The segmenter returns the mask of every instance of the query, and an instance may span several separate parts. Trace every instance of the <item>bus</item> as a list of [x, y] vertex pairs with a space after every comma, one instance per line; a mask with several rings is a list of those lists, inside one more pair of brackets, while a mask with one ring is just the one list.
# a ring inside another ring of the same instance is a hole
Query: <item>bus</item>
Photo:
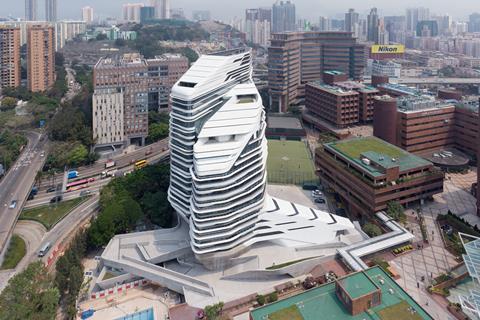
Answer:
[[67, 192], [72, 191], [73, 191], [88, 187], [88, 184], [95, 181], [95, 179], [93, 178], [87, 178], [89, 179], [84, 179], [72, 182], [67, 184], [66, 189]]
[[147, 166], [147, 160], [141, 160], [136, 162], [135, 162], [134, 166], [135, 170], [141, 169]]

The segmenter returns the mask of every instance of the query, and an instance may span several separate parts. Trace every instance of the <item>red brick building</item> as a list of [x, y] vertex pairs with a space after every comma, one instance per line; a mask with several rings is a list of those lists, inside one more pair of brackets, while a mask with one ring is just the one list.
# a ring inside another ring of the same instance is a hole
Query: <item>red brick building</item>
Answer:
[[455, 148], [471, 156], [475, 156], [478, 150], [478, 106], [467, 103], [458, 103], [436, 100], [432, 98], [418, 97], [409, 97], [393, 98], [384, 96], [375, 100], [374, 115], [374, 135], [407, 151], [417, 154], [424, 154], [444, 148]]
[[429, 198], [438, 193], [442, 193], [444, 176], [443, 172], [435, 168], [432, 163], [375, 137], [366, 137], [339, 141], [326, 144], [316, 150], [316, 162], [317, 172], [323, 184], [331, 188], [341, 196], [347, 204], [350, 213], [358, 215], [369, 215], [387, 208], [387, 204], [392, 201], [396, 201], [405, 206]]

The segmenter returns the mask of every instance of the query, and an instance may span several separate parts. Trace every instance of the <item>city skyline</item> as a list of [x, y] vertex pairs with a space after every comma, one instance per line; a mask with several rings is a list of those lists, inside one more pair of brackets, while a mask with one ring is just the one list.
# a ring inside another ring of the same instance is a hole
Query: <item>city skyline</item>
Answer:
[[[449, 14], [455, 19], [464, 21], [468, 19], [468, 15], [479, 10], [470, 0], [459, 0], [454, 8], [447, 1], [424, 0], [420, 2], [411, 0], [403, 1], [401, 7], [384, 0], [368, 0], [361, 3], [350, 0], [345, 0], [335, 4], [317, 3], [310, 0], [296, 0], [295, 3], [298, 17], [309, 19], [316, 22], [321, 15], [343, 19], [349, 8], [354, 8], [361, 16], [366, 16], [372, 7], [377, 7], [380, 16], [391, 15], [404, 15], [407, 8], [412, 7], [427, 7], [435, 14]], [[194, 10], [210, 10], [213, 18], [221, 20], [228, 20], [234, 17], [243, 17], [245, 8], [270, 7], [276, 2], [271, 0], [232, 2], [227, 9], [220, 5], [221, 0], [205, 0], [200, 2], [191, 0], [179, 0], [170, 4], [170, 8], [183, 8], [189, 17]], [[149, 0], [141, 1], [132, 1], [124, 0], [120, 1], [108, 0], [104, 1], [86, 0], [78, 0], [74, 6], [64, 1], [58, 1], [58, 19], [80, 19], [82, 6], [92, 6], [100, 17], [120, 17], [123, 3], [143, 3], [148, 4]], [[0, 10], [0, 17], [24, 17], [25, 13], [24, 3], [5, 3]], [[44, 19], [43, 1], [38, 1], [38, 19]]]

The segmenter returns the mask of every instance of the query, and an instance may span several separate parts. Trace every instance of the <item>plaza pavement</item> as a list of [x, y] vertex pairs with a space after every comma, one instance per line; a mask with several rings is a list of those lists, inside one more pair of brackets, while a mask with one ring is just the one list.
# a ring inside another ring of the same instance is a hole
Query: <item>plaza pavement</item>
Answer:
[[[390, 262], [395, 268], [401, 277], [397, 282], [436, 319], [440, 320], [447, 319], [455, 319], [444, 308], [427, 294], [426, 289], [432, 279], [441, 274], [447, 272], [453, 267], [458, 264], [453, 255], [445, 249], [435, 221], [438, 214], [445, 214], [449, 211], [465, 219], [473, 225], [477, 224], [480, 228], [480, 217], [476, 216], [476, 200], [470, 193], [471, 184], [476, 180], [476, 171], [471, 171], [466, 174], [448, 174], [444, 186], [444, 193], [434, 196], [434, 202], [429, 202], [422, 206], [421, 210], [424, 216], [429, 240], [429, 245], [420, 250], [415, 250], [410, 253], [396, 257]], [[414, 214], [419, 208], [406, 210], [409, 221], [407, 225], [416, 237], [415, 242], [423, 241], [419, 225], [414, 218]], [[425, 281], [421, 281], [423, 275]]]

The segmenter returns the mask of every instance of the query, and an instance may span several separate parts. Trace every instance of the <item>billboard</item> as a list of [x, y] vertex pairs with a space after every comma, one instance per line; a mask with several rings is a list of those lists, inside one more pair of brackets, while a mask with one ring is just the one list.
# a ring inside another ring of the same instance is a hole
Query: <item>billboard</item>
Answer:
[[405, 46], [403, 45], [373, 45], [371, 48], [371, 53], [374, 54], [401, 54], [405, 53]]

